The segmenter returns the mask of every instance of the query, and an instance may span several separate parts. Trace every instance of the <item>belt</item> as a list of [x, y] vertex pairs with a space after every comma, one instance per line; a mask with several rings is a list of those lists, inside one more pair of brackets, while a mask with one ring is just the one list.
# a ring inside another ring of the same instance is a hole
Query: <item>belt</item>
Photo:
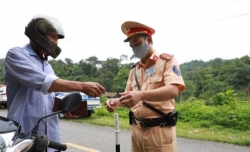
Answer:
[[162, 117], [158, 118], [144, 119], [135, 118], [133, 115], [132, 119], [132, 123], [140, 128], [153, 127], [157, 126], [164, 127], [169, 126], [165, 119]]

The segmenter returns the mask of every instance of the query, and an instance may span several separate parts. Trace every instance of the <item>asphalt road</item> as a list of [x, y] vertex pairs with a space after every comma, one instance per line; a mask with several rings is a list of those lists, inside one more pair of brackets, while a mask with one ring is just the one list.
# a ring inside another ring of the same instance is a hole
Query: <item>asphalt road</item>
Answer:
[[[67, 151], [72, 152], [115, 152], [115, 139], [116, 141], [115, 135], [114, 128], [108, 127], [77, 123], [64, 120], [60, 121], [61, 132], [61, 136], [62, 142], [68, 145]], [[221, 143], [205, 141], [191, 140], [192, 139], [177, 138], [178, 146], [178, 152], [250, 152], [250, 147], [244, 147], [232, 145]], [[119, 132], [120, 150], [122, 152], [130, 152], [130, 130], [122, 130]], [[6, 110], [0, 109], [0, 116], [6, 116]]]

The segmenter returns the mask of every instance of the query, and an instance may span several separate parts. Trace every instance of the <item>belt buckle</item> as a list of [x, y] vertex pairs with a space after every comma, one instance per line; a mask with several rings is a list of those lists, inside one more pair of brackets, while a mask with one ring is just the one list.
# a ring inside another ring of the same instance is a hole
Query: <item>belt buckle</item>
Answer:
[[160, 124], [160, 127], [165, 127], [169, 124], [166, 122], [164, 122]]

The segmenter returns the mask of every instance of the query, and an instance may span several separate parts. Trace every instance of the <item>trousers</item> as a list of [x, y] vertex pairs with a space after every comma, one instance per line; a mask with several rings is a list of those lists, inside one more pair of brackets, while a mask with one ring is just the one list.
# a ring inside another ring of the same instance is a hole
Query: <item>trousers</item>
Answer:
[[166, 127], [162, 127], [158, 126], [154, 127], [141, 128], [135, 125], [132, 125], [131, 128], [131, 152], [176, 152], [177, 150], [176, 128], [177, 127], [172, 127], [168, 126]]

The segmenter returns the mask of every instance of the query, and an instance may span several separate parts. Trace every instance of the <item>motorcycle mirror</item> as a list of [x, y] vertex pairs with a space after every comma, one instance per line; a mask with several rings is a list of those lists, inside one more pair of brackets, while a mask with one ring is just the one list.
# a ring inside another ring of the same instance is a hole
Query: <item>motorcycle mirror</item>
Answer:
[[34, 127], [31, 132], [32, 132], [33, 135], [37, 134], [37, 131], [41, 120], [45, 118], [49, 117], [53, 115], [55, 115], [59, 113], [65, 113], [73, 110], [79, 106], [80, 106], [81, 102], [82, 102], [82, 98], [80, 94], [81, 93], [72, 93], [64, 97], [60, 103], [59, 104], [59, 111], [53, 113], [45, 116], [39, 119], [37, 123]]
[[82, 102], [82, 98], [80, 94], [81, 93], [72, 93], [67, 95], [62, 99], [62, 100], [59, 105], [58, 108], [62, 113], [66, 113], [75, 109], [79, 106], [80, 106], [81, 102]]

